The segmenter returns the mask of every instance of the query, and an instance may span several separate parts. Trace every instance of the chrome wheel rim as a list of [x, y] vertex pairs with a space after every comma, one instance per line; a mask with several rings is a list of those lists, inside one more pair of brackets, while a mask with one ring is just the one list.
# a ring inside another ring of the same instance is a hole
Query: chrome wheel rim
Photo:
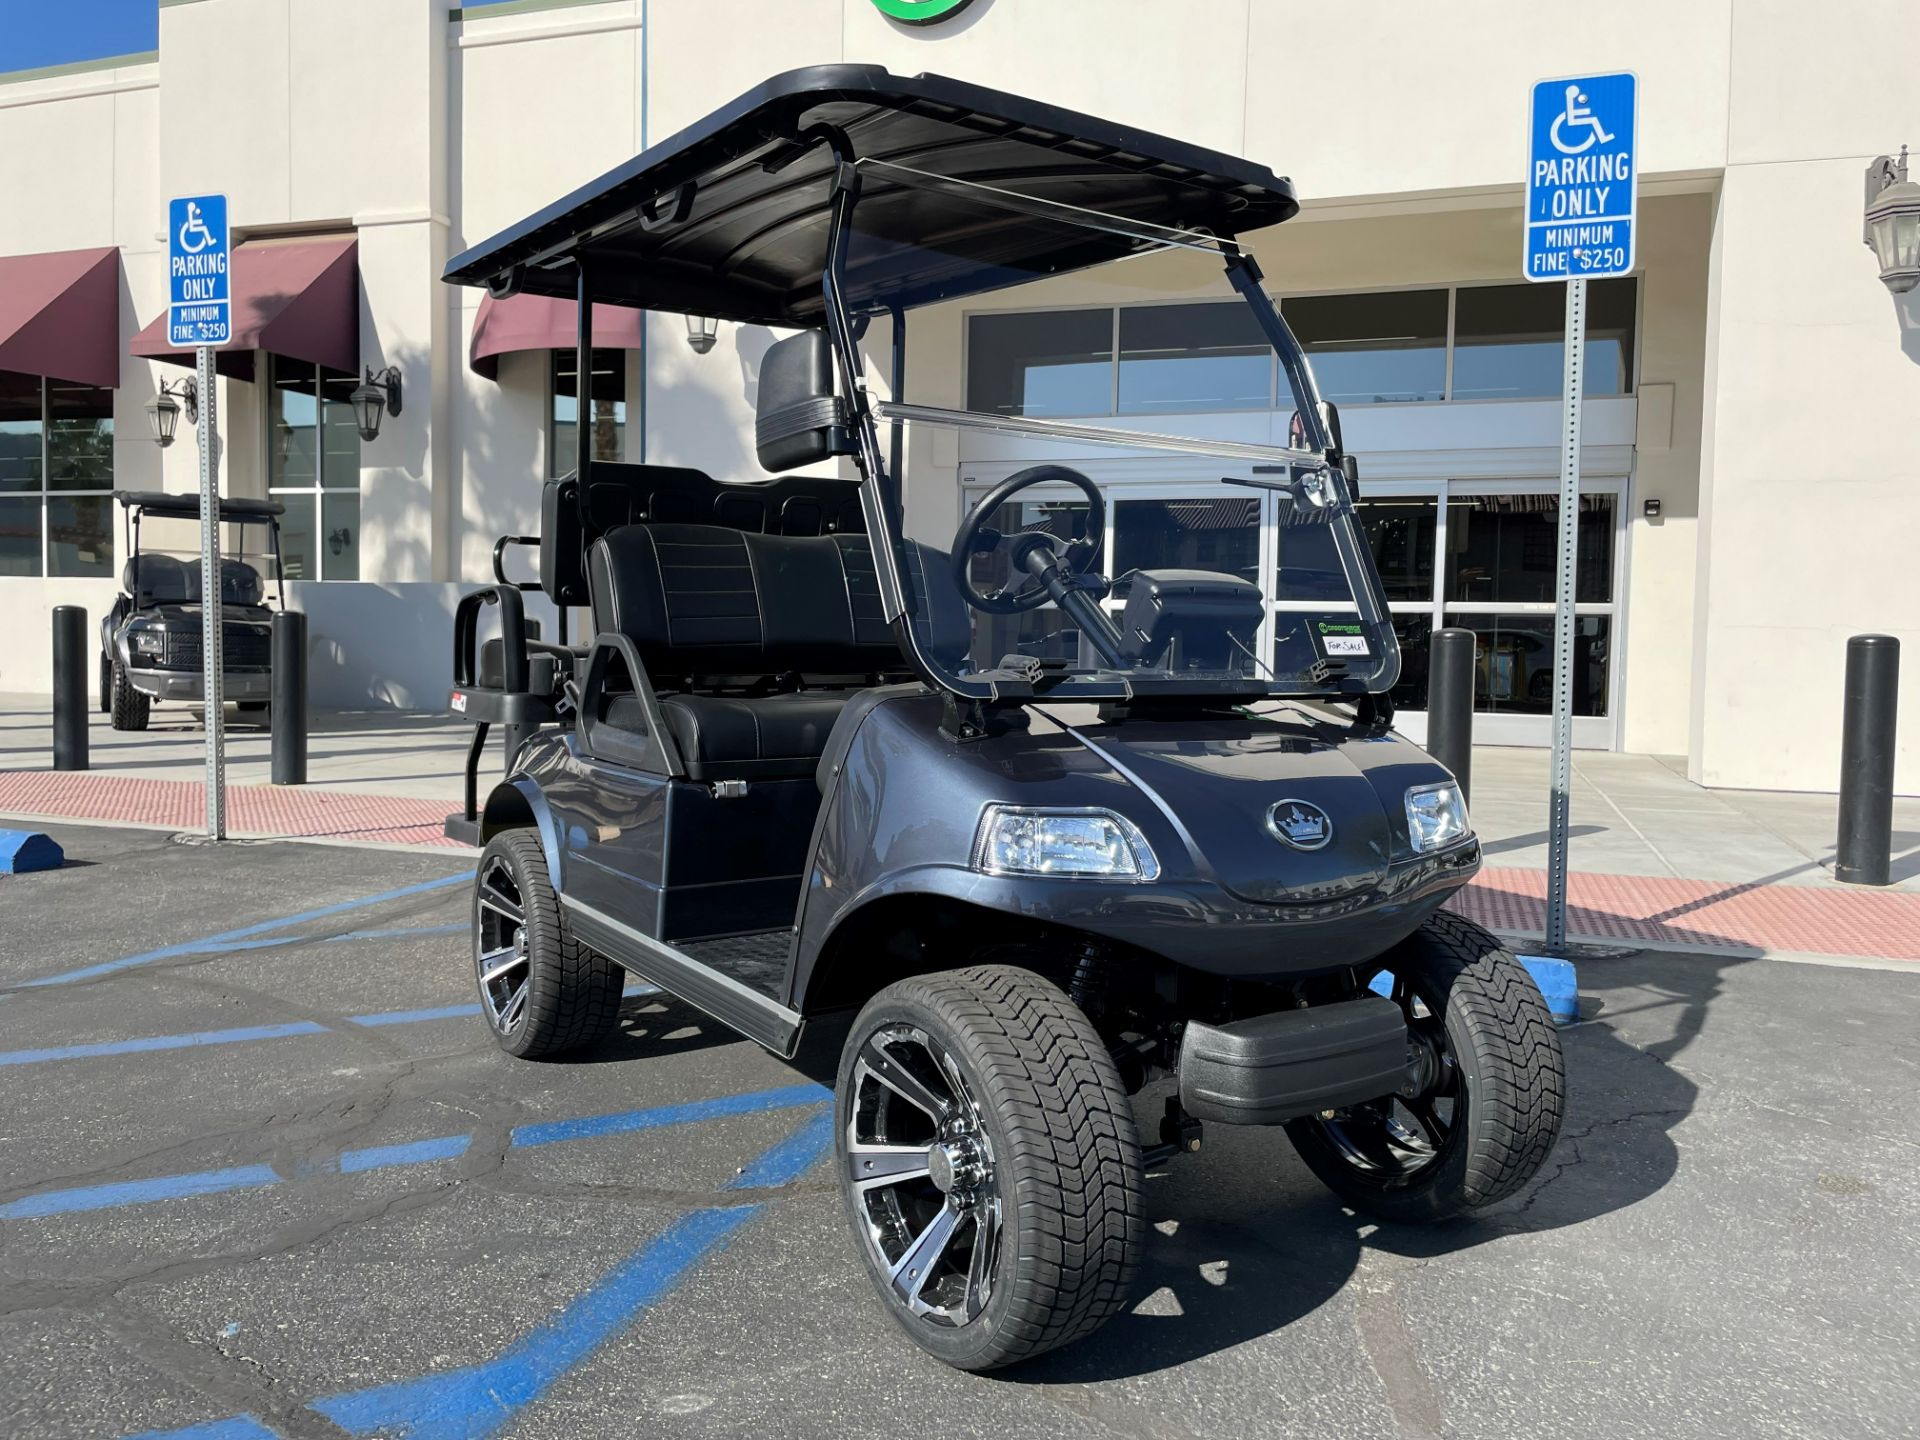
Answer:
[[1447, 1039], [1442, 1009], [1402, 976], [1394, 974], [1391, 997], [1402, 1009], [1407, 1026], [1410, 1073], [1415, 1077], [1405, 1092], [1319, 1116], [1318, 1122], [1332, 1147], [1353, 1167], [1386, 1186], [1410, 1184], [1440, 1163], [1462, 1126], [1468, 1099], [1465, 1083]]
[[505, 1034], [521, 1021], [527, 1004], [531, 970], [523, 898], [512, 868], [502, 857], [491, 857], [478, 878], [476, 895], [475, 968], [483, 1007], [493, 1028]]
[[924, 1031], [909, 1025], [886, 1025], [864, 1038], [855, 1062], [845, 1124], [844, 1163], [861, 1236], [894, 1301], [919, 1321], [956, 1328], [975, 1320], [991, 1301], [1000, 1242], [1003, 1207], [992, 1146], [976, 1100], [952, 1055]]

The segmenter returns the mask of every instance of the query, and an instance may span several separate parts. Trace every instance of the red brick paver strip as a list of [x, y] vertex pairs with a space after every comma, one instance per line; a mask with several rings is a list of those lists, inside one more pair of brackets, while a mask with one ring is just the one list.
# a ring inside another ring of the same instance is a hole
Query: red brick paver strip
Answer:
[[[1920, 893], [1804, 885], [1748, 885], [1677, 878], [1625, 876], [1576, 872], [1569, 877], [1568, 930], [1571, 936], [1655, 947], [1664, 943], [1727, 949], [1768, 950], [1920, 961]], [[1501, 931], [1540, 932], [1545, 926], [1546, 872], [1539, 870], [1488, 867], [1450, 906], [1489, 928]]]
[[[1653, 947], [1668, 944], [1751, 951], [1768, 950], [1920, 961], [1920, 893], [1845, 889], [1827, 886], [1751, 885], [1672, 878], [1574, 873], [1569, 884], [1569, 933], [1578, 938]], [[228, 787], [228, 823], [231, 834], [451, 846], [441, 830], [450, 803], [307, 787], [236, 785]], [[0, 813], [82, 820], [106, 820], [197, 831], [204, 825], [204, 788], [199, 782], [146, 779], [99, 772], [0, 771]], [[1498, 931], [1535, 933], [1545, 929], [1545, 871], [1489, 867], [1451, 903], [1454, 909]]]
[[[231, 835], [353, 840], [361, 842], [450, 845], [441, 828], [453, 807], [449, 802], [355, 793], [307, 786], [231, 785], [227, 786], [227, 828]], [[0, 813], [83, 820], [101, 820], [201, 831], [205, 825], [205, 790], [203, 782], [158, 780], [98, 772], [0, 771]]]

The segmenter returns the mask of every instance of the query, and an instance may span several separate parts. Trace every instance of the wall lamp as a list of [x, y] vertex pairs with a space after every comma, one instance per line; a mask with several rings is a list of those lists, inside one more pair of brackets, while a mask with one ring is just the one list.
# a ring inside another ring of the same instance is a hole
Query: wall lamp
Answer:
[[352, 391], [349, 400], [354, 414], [359, 437], [369, 443], [378, 437], [383, 411], [398, 416], [402, 411], [402, 383], [400, 371], [390, 365], [376, 374], [370, 366], [366, 368], [364, 381]]
[[161, 381], [158, 395], [146, 407], [154, 440], [163, 450], [174, 442], [183, 405], [188, 425], [197, 425], [198, 413], [197, 382], [190, 376], [176, 382]]
[[715, 317], [704, 317], [689, 314], [685, 317], [687, 329], [687, 342], [696, 354], [707, 354], [716, 342], [719, 320]]
[[1908, 293], [1920, 284], [1920, 185], [1908, 180], [1907, 148], [1903, 146], [1896, 160], [1880, 155], [1867, 167], [1865, 181], [1866, 206], [1862, 240], [1876, 253], [1882, 282], [1896, 295]]

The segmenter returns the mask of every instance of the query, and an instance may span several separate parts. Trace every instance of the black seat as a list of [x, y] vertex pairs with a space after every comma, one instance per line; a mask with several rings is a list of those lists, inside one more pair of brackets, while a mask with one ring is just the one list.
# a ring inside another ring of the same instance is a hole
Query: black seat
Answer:
[[[659, 696], [660, 714], [690, 778], [697, 780], [811, 777], [844, 703], [873, 676], [906, 668], [881, 610], [871, 551], [864, 536], [781, 536], [690, 524], [648, 523], [621, 527], [593, 544], [588, 569], [596, 633], [619, 632], [632, 642]], [[638, 696], [611, 696], [598, 720], [623, 732], [646, 735], [645, 708]], [[776, 684], [803, 686], [780, 693], [759, 693]]]

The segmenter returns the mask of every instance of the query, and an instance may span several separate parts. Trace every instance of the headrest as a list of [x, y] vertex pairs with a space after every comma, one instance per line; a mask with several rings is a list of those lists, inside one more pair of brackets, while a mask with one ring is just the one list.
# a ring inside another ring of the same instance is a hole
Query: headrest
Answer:
[[[122, 586], [138, 606], [152, 604], [194, 604], [202, 599], [200, 563], [158, 553], [148, 553], [127, 559], [122, 572]], [[256, 606], [263, 602], [264, 580], [254, 567], [239, 559], [221, 558], [220, 567], [222, 604]]]
[[825, 334], [808, 330], [775, 343], [765, 352], [761, 365], [756, 405], [756, 449], [761, 466], [771, 472], [781, 472], [833, 456], [854, 453], [846, 402], [835, 393], [833, 360]]

